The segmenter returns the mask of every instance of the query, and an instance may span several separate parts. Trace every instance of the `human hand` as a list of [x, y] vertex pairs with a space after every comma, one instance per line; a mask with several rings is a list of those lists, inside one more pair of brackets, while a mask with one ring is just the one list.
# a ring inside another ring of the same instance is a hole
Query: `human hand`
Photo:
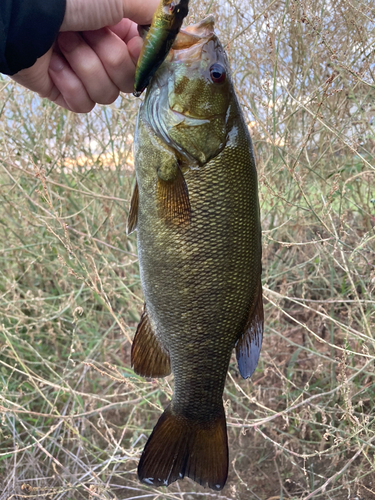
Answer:
[[67, 0], [65, 16], [55, 45], [31, 67], [23, 70], [12, 76], [15, 81], [69, 110], [80, 113], [89, 112], [97, 103], [109, 104], [115, 101], [120, 92], [132, 92], [134, 84], [135, 67], [143, 42], [137, 32], [137, 24], [149, 24], [160, 0]]

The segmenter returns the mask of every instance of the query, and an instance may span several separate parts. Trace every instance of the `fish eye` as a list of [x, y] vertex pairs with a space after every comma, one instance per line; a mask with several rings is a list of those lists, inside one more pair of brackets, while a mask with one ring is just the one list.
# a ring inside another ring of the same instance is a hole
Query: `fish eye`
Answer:
[[210, 74], [211, 78], [214, 83], [222, 83], [225, 81], [226, 77], [226, 71], [224, 67], [220, 64], [218, 63], [214, 63], [210, 68]]

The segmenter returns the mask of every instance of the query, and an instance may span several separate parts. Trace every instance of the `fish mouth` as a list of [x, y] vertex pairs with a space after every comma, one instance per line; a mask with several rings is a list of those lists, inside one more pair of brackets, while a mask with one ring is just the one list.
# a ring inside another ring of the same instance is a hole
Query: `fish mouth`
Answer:
[[172, 46], [173, 51], [176, 52], [193, 47], [195, 45], [200, 45], [205, 42], [214, 35], [214, 28], [215, 20], [213, 15], [210, 15], [201, 21], [193, 25], [190, 25], [180, 30], [180, 31]]

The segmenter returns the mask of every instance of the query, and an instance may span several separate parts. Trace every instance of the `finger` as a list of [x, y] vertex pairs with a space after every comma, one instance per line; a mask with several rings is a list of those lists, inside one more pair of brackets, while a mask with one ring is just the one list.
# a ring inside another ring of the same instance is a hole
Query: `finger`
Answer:
[[75, 111], [71, 109], [71, 108], [67, 103], [64, 98], [58, 90], [58, 94], [56, 98], [54, 99], [49, 99], [52, 101], [56, 104], [70, 111]]
[[144, 42], [142, 38], [138, 36], [133, 38], [128, 42], [127, 46], [129, 54], [134, 64], [135, 65], [136, 65]]
[[138, 25], [128, 19], [123, 19], [115, 25], [108, 27], [112, 31], [120, 38], [126, 43], [135, 36], [139, 37], [138, 29]]
[[149, 24], [159, 3], [159, 0], [113, 0], [110, 2], [107, 0], [91, 0], [90, 2], [74, 1], [67, 1], [64, 19], [61, 27], [61, 31], [83, 31], [100, 29], [100, 28], [118, 23], [121, 19], [126, 18], [130, 19], [138, 24]]
[[85, 41], [82, 36], [77, 33], [69, 32], [59, 34], [58, 41], [58, 45], [68, 63], [73, 71], [81, 81], [92, 101], [102, 104], [109, 104], [115, 101], [119, 94], [119, 90], [116, 85], [112, 82], [105, 69], [99, 57], [89, 45]]
[[124, 19], [119, 23], [108, 28], [112, 31], [127, 44], [128, 52], [135, 66], [139, 57], [143, 44], [143, 39], [139, 36], [138, 31], [138, 27], [135, 23], [131, 22], [129, 23], [127, 19]]
[[[60, 106], [70, 111], [76, 111], [70, 107], [68, 104], [58, 88], [56, 87], [51, 79], [52, 83], [52, 87], [51, 90], [48, 95], [43, 95], [40, 93], [39, 95], [44, 98], [46, 98], [51, 101]], [[87, 110], [90, 111], [90, 109]]]
[[51, 57], [54, 57], [52, 49], [37, 60], [35, 64], [30, 68], [23, 70], [12, 76], [15, 81], [25, 87], [38, 93], [40, 97], [45, 98], [69, 110], [72, 110], [65, 100], [60, 91], [55, 85], [49, 72]]
[[48, 97], [54, 86], [52, 81], [49, 76], [48, 69], [52, 53], [52, 48], [48, 52], [38, 59], [32, 67], [22, 70], [11, 77], [16, 81], [25, 87], [40, 94], [43, 97]]
[[57, 95], [53, 100], [58, 104], [77, 113], [85, 113], [91, 111], [95, 105], [95, 103], [90, 97], [81, 81], [73, 71], [65, 59], [56, 53], [53, 53], [50, 63], [49, 70], [49, 74], [54, 84], [60, 93], [61, 97]]
[[133, 88], [134, 84], [135, 65], [129, 53], [126, 43], [108, 28], [94, 31], [84, 32], [83, 36], [85, 40], [99, 58], [107, 74], [116, 87], [123, 92], [131, 92]]

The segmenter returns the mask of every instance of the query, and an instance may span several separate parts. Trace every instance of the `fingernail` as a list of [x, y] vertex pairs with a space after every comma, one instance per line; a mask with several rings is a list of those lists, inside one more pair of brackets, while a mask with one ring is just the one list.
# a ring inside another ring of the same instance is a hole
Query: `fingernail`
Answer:
[[64, 61], [60, 56], [55, 53], [53, 53], [51, 57], [50, 63], [49, 66], [50, 69], [55, 72], [59, 72], [63, 70], [65, 65], [64, 62]]

